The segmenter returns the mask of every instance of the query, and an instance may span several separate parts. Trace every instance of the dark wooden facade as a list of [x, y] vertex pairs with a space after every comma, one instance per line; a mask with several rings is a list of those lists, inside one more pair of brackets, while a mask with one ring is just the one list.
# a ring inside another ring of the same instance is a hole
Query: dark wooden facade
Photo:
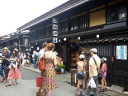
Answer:
[[[108, 58], [108, 82], [111, 84], [116, 84], [124, 87], [127, 88], [128, 78], [128, 69], [127, 60], [117, 60], [116, 57], [116, 46], [119, 45], [128, 45], [127, 43], [128, 33], [127, 35], [128, 27], [127, 21], [128, 14], [127, 16], [128, 8], [127, 1], [125, 0], [104, 0], [106, 1], [100, 0], [92, 0], [74, 8], [70, 9], [67, 11], [55, 16], [55, 18], [58, 18], [59, 22], [59, 38], [61, 42], [58, 44], [56, 44], [58, 48], [63, 50], [59, 51], [58, 49], [59, 53], [63, 55], [64, 62], [66, 66], [68, 71], [69, 71], [72, 66], [71, 61], [71, 54], [74, 49], [72, 49], [72, 43], [74, 43], [79, 46], [82, 47], [88, 48], [92, 48], [94, 47], [98, 49], [98, 54], [100, 57], [104, 57], [103, 56]], [[48, 42], [52, 42], [52, 18], [48, 19], [35, 25], [29, 28], [27, 28], [31, 31], [30, 36], [30, 44], [35, 46], [36, 42], [42, 43], [46, 41]], [[82, 39], [78, 42], [70, 42], [70, 40], [77, 39], [79, 37]], [[98, 35], [99, 33], [100, 37], [98, 40], [96, 37], [97, 33]], [[62, 40], [67, 37], [67, 41]]]

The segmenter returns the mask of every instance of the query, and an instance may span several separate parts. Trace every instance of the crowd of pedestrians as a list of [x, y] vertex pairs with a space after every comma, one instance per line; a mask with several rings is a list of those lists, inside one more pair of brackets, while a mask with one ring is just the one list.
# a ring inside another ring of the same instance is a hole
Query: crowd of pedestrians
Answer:
[[[90, 51], [91, 57], [89, 61], [89, 77], [87, 81], [87, 61], [84, 54], [80, 54], [79, 59], [79, 60], [77, 63], [77, 65], [78, 71], [76, 75], [78, 80], [77, 88], [77, 92], [78, 96], [80, 96], [81, 93], [79, 89], [80, 89], [80, 85], [82, 81], [83, 89], [82, 95], [85, 96], [90, 96], [90, 92], [92, 88], [94, 89], [94, 93], [92, 93], [96, 96], [99, 96], [99, 91], [98, 78], [101, 77], [101, 83], [102, 85], [100, 91], [101, 92], [107, 91], [107, 84], [106, 80], [107, 72], [107, 58], [103, 57], [101, 60], [100, 58], [97, 54], [97, 50], [96, 48], [92, 48]], [[45, 61], [45, 68], [43, 72], [41, 70], [40, 81], [41, 79], [40, 84], [37, 84], [37, 88], [38, 86], [39, 88], [37, 92], [37, 96], [39, 96], [39, 94], [43, 94], [43, 96], [51, 96], [52, 90], [54, 90], [56, 88], [55, 77], [56, 73], [55, 70], [55, 66], [57, 66], [57, 58], [55, 50], [54, 52], [55, 46], [55, 44], [51, 43], [46, 44], [45, 42], [42, 46], [42, 48], [39, 52], [33, 51], [32, 57], [33, 65], [34, 63], [34, 68], [37, 68], [38, 61], [40, 61], [43, 57]], [[12, 81], [14, 78], [15, 82], [15, 85], [17, 85], [17, 79], [21, 79], [20, 69], [20, 64], [24, 64], [25, 65], [30, 62], [30, 57], [29, 59], [30, 54], [26, 52], [22, 55], [21, 51], [18, 51], [18, 49], [14, 49], [11, 53], [7, 47], [4, 47], [3, 49], [3, 53], [0, 53], [0, 75], [2, 78], [1, 82], [6, 83], [8, 79], [9, 81], [9, 83], [5, 86], [10, 86], [12, 85]], [[98, 70], [99, 68], [102, 72], [102, 74], [100, 76]], [[92, 80], [92, 78], [94, 82], [93, 87], [91, 86]], [[100, 68], [101, 66], [101, 70]], [[37, 83], [39, 83], [38, 81]]]

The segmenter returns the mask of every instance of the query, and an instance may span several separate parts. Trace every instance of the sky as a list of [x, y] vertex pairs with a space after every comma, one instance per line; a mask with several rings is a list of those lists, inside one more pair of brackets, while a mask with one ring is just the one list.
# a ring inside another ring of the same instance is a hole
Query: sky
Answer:
[[1, 36], [11, 33], [16, 32], [17, 28], [18, 28], [30, 21], [51, 10], [52, 9], [62, 4], [67, 1], [69, 0], [0, 0], [0, 36]]

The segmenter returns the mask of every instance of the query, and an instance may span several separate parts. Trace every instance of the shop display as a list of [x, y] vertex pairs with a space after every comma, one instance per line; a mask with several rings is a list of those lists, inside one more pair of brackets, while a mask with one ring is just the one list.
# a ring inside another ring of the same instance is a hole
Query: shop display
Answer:
[[79, 60], [79, 53], [77, 52], [72, 52], [71, 59], [72, 65], [70, 66], [78, 66], [76, 65]]

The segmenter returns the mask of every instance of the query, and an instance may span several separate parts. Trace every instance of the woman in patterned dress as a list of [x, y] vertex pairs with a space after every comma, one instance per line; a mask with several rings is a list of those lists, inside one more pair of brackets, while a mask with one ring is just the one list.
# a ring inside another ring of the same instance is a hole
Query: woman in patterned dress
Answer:
[[56, 74], [54, 66], [58, 65], [57, 64], [56, 55], [53, 51], [55, 47], [55, 44], [51, 43], [48, 43], [47, 48], [48, 50], [45, 54], [45, 69], [43, 73], [43, 79], [42, 86], [44, 94], [44, 96], [46, 96], [47, 93], [47, 96], [51, 96], [52, 90], [56, 89], [55, 88], [55, 76]]

